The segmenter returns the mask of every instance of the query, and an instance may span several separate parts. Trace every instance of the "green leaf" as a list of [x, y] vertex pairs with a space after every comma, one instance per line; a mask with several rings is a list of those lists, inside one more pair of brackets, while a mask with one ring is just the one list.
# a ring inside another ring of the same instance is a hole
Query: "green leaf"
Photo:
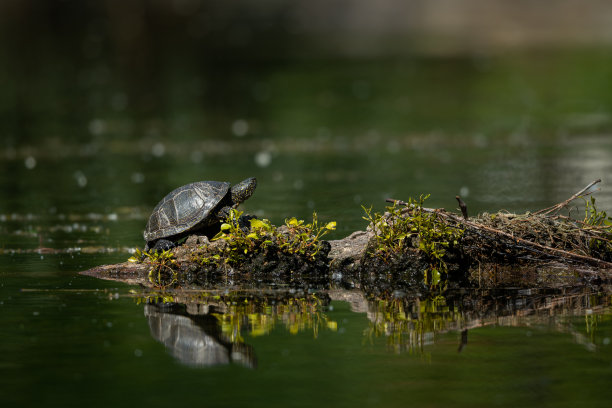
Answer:
[[335, 230], [336, 228], [336, 223], [335, 221], [331, 221], [325, 225], [325, 229], [330, 230]]
[[267, 224], [263, 221], [258, 219], [251, 219], [250, 222], [252, 228], [258, 228], [263, 229], [267, 228]]
[[220, 229], [223, 231], [227, 231], [227, 230], [231, 229], [231, 225], [226, 223], [224, 223], [222, 224]]
[[438, 269], [433, 268], [431, 272], [432, 276], [432, 284], [435, 285], [439, 284], [441, 275]]

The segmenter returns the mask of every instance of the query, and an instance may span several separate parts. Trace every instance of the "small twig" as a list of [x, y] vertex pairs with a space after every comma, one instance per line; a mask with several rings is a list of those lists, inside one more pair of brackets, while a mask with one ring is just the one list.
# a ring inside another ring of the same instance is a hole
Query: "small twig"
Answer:
[[597, 179], [589, 184], [584, 188], [570, 197], [566, 200], [553, 206], [543, 209], [537, 211], [532, 214], [534, 215], [538, 215], [542, 214], [547, 215], [556, 212], [560, 211], [561, 209], [565, 207], [572, 201], [583, 196], [590, 195], [595, 191], [588, 191], [592, 187], [597, 184], [601, 182], [601, 179]]
[[466, 221], [468, 218], [467, 206], [464, 201], [463, 201], [459, 195], [457, 195], [456, 198], [457, 200], [463, 216]]
[[404, 201], [395, 199], [388, 198], [384, 201], [391, 203], [399, 205], [402, 205], [406, 206], [410, 204]]

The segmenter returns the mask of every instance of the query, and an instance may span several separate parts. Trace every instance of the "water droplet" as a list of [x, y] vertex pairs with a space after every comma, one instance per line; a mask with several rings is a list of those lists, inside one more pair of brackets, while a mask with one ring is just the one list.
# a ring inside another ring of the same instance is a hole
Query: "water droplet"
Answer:
[[93, 135], [98, 135], [102, 134], [105, 130], [106, 126], [105, 121], [100, 119], [94, 119], [90, 121], [88, 128], [89, 128], [89, 132]]
[[137, 357], [142, 357], [143, 353], [143, 351], [139, 349], [135, 349], [134, 351], [134, 355]]
[[157, 157], [162, 157], [165, 153], [166, 150], [164, 144], [160, 142], [156, 142], [158, 143], [153, 144], [151, 151], [154, 156]]
[[145, 177], [143, 173], [139, 172], [135, 172], [131, 174], [131, 181], [136, 184], [143, 183], [145, 179]]
[[25, 160], [24, 164], [27, 169], [31, 170], [35, 168], [37, 163], [36, 159], [32, 156], [28, 156]]
[[87, 178], [84, 173], [80, 170], [77, 170], [74, 174], [74, 179], [75, 177], [78, 186], [82, 188], [84, 188], [87, 184]]
[[468, 187], [467, 186], [463, 186], [460, 188], [459, 195], [463, 198], [464, 198], [468, 197], [470, 192]]
[[258, 152], [255, 156], [255, 163], [260, 167], [266, 167], [270, 165], [272, 157], [271, 153], [266, 151], [261, 151], [263, 152]]
[[242, 137], [246, 135], [248, 133], [249, 127], [248, 122], [242, 119], [238, 119], [232, 123], [231, 129], [233, 134], [238, 137]]

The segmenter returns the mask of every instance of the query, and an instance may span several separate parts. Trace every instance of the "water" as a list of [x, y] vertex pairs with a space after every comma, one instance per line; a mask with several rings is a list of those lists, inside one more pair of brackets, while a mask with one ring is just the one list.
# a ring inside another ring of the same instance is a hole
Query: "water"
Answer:
[[[385, 198], [405, 199], [431, 193], [427, 206], [455, 209], [457, 193], [466, 200], [470, 212], [536, 210], [560, 202], [595, 179], [604, 179], [596, 198], [600, 209], [612, 208], [612, 154], [609, 52], [582, 50], [533, 55], [353, 61], [342, 60], [255, 64], [250, 70], [237, 64], [195, 71], [194, 65], [168, 67], [162, 84], [152, 97], [157, 104], [144, 110], [139, 92], [123, 88], [117, 72], [93, 63], [80, 67], [77, 86], [59, 72], [62, 66], [32, 75], [33, 91], [22, 92], [5, 69], [1, 79], [13, 85], [2, 97], [2, 146], [0, 150], [0, 289], [0, 396], [4, 406], [200, 405], [219, 406], [609, 406], [612, 371], [612, 314], [609, 288], [561, 292], [551, 291], [447, 294], [444, 299], [415, 298], [378, 301], [358, 292], [319, 293], [314, 298], [278, 291], [266, 298], [223, 291], [176, 298], [172, 308], [142, 303], [157, 296], [134, 286], [82, 276], [79, 272], [101, 264], [122, 262], [144, 244], [141, 234], [151, 209], [170, 189], [199, 179], [238, 181], [253, 175], [260, 181], [255, 194], [241, 208], [278, 224], [293, 216], [308, 220], [315, 210], [322, 221], [337, 221], [336, 239], [365, 226], [362, 206], [383, 210]], [[211, 347], [205, 360], [196, 360], [198, 344]]]

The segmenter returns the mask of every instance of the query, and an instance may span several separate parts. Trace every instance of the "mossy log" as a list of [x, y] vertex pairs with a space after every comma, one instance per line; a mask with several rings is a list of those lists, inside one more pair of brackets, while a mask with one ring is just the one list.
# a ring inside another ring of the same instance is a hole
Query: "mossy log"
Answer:
[[[428, 258], [414, 248], [407, 249], [392, 259], [384, 261], [367, 254], [375, 234], [370, 230], [355, 232], [342, 239], [329, 241], [329, 248], [321, 253], [316, 260], [304, 259], [297, 255], [291, 256], [271, 248], [257, 253], [239, 267], [226, 265], [222, 267], [202, 265], [193, 260], [193, 254], [216, 250], [216, 242], [201, 245], [196, 236], [174, 250], [174, 265], [175, 281], [167, 280], [168, 285], [186, 287], [250, 286], [273, 285], [303, 287], [325, 288], [335, 285], [346, 287], [367, 287], [375, 292], [397, 290], [427, 290], [423, 277], [429, 266]], [[495, 239], [496, 250], [479, 246], [478, 252], [490, 251], [487, 255], [471, 256], [465, 253], [455, 254], [448, 261], [449, 267], [448, 280], [453, 286], [470, 287], [542, 287], [575, 286], [612, 281], [612, 265], [605, 261], [597, 262], [587, 257], [573, 256], [563, 258], [564, 253], [553, 251], [550, 258], [540, 246], [521, 245], [520, 252], [515, 248], [510, 252], [502, 240]], [[152, 261], [142, 261], [99, 266], [82, 273], [91, 276], [147, 286], [160, 286], [151, 273], [157, 267]], [[466, 247], [473, 249], [473, 237], [467, 236]], [[494, 243], [494, 236], [488, 239]]]
[[[276, 235], [266, 235], [253, 246], [236, 246], [228, 239], [209, 240], [205, 237], [192, 236], [174, 250], [172, 256], [97, 267], [82, 273], [105, 279], [120, 280], [147, 286], [218, 287], [275, 285], [297, 287], [328, 288], [332, 286], [369, 288], [373, 291], [414, 290], [420, 291], [450, 287], [544, 287], [577, 286], [612, 281], [612, 228], [605, 213], [596, 211], [592, 200], [591, 215], [597, 219], [579, 221], [558, 214], [574, 199], [585, 196], [595, 182], [562, 203], [541, 211], [519, 215], [506, 213], [484, 214], [467, 219], [467, 209], [462, 208], [463, 216], [440, 209], [431, 209], [409, 202], [394, 200], [387, 213], [372, 219], [366, 231], [357, 231], [342, 239], [316, 242], [317, 251], [285, 251], [288, 233], [285, 226], [274, 229]], [[418, 228], [441, 229], [433, 243], [430, 231], [418, 231]], [[239, 260], [228, 258], [227, 254], [238, 249]], [[392, 241], [394, 246], [392, 251], [380, 247]], [[444, 242], [445, 237], [451, 237], [452, 242]]]

